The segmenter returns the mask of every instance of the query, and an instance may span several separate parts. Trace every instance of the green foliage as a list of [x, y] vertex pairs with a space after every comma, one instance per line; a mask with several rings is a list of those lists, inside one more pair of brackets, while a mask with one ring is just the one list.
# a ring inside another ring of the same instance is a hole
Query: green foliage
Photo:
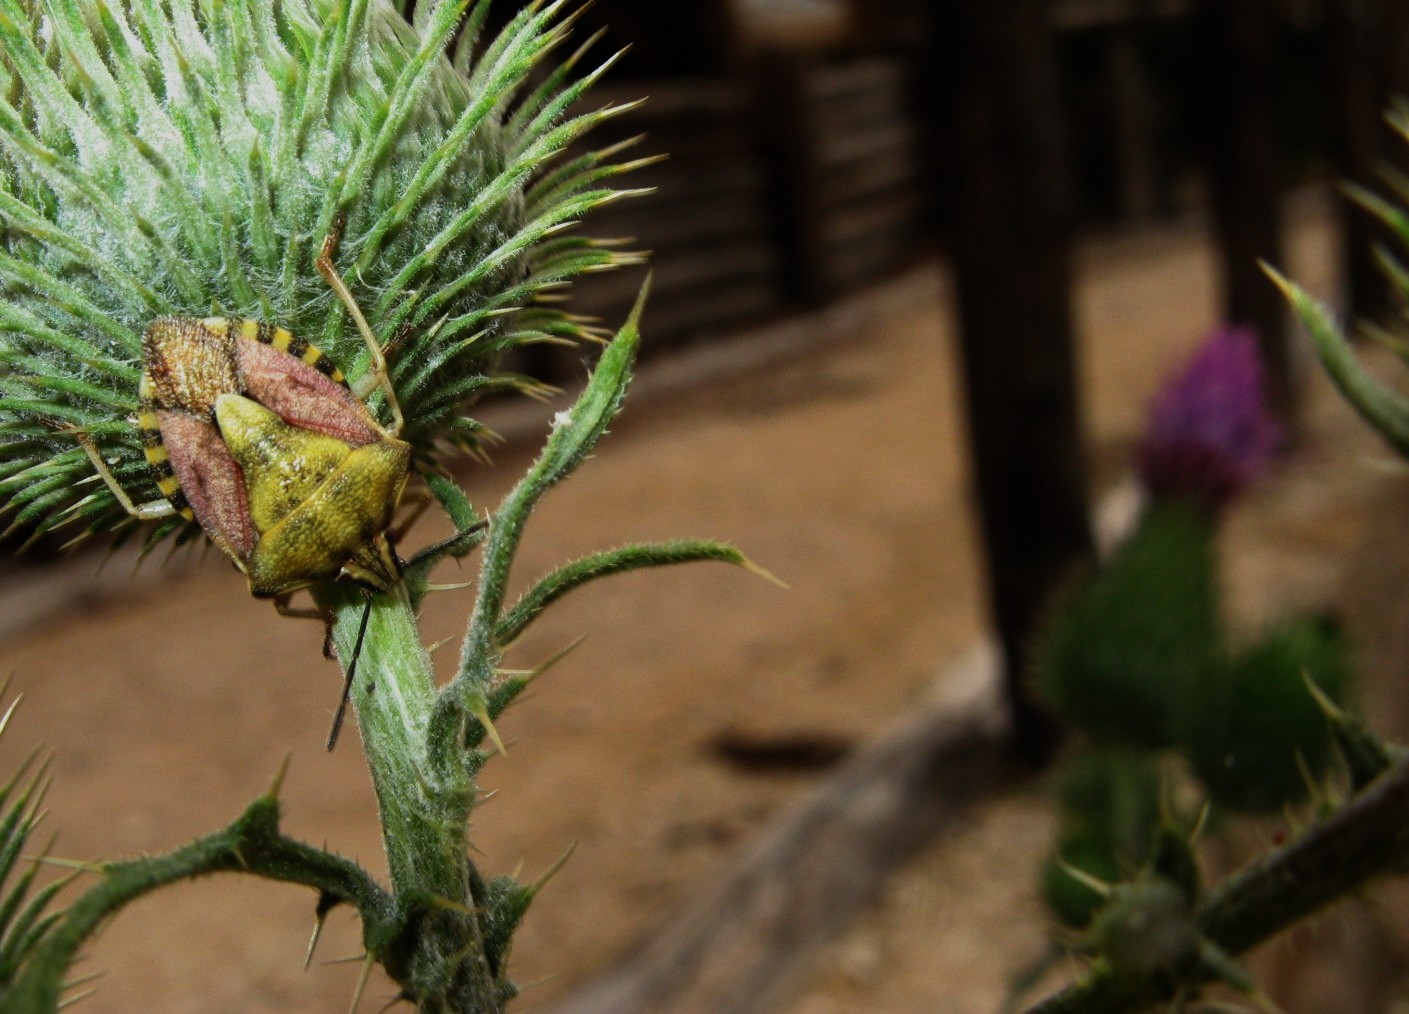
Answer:
[[1094, 949], [1103, 956], [1119, 976], [1177, 976], [1198, 962], [1200, 938], [1191, 919], [1191, 903], [1179, 886], [1156, 876], [1148, 876], [1116, 887], [1107, 903], [1096, 916], [1091, 935]]
[[[1248, 647], [1232, 651], [1223, 644], [1218, 618], [1212, 518], [1181, 502], [1158, 502], [1107, 565], [1069, 593], [1057, 607], [1038, 649], [1040, 686], [1092, 745], [1069, 756], [1061, 777], [1058, 844], [1042, 875], [1044, 897], [1060, 924], [1074, 928], [1120, 925], [1148, 903], [1180, 925], [1164, 906], [1162, 889], [1132, 887], [1143, 878], [1181, 885], [1192, 905], [1199, 880], [1198, 865], [1183, 830], [1168, 828], [1161, 752], [1176, 751], [1187, 758], [1201, 793], [1216, 806], [1239, 811], [1271, 811], [1304, 798], [1312, 785], [1326, 781], [1334, 737], [1349, 760], [1371, 770], [1392, 758], [1333, 704], [1345, 697], [1350, 679], [1349, 647], [1333, 623], [1306, 617], [1279, 626]], [[1098, 890], [1097, 882], [1124, 886], [1112, 895]], [[1156, 952], [1167, 942], [1160, 938], [1138, 945]]]
[[1368, 786], [1409, 754], [1404, 748], [1387, 743], [1371, 730], [1363, 719], [1339, 707], [1311, 683], [1313, 694], [1327, 717], [1333, 742], [1345, 766], [1351, 790], [1356, 793]]
[[47, 933], [23, 955], [1, 1006], [4, 1010], [38, 1014], [58, 1009], [68, 971], [84, 943], [124, 905], [160, 887], [181, 880], [222, 872], [252, 873], [272, 880], [303, 885], [318, 892], [320, 912], [325, 913], [328, 905], [343, 902], [355, 905], [363, 919], [364, 937], [370, 948], [373, 941], [391, 936], [398, 929], [393, 901], [356, 863], [287, 837], [280, 832], [277, 793], [283, 777], [282, 770], [270, 792], [255, 801], [229, 826], [165, 854], [117, 862], [93, 864], [83, 869], [97, 880], [59, 916], [53, 917]]
[[[1304, 324], [1327, 373], [1346, 399], [1398, 454], [1409, 458], [1409, 398], [1374, 378], [1360, 362], [1332, 312], [1270, 266], [1263, 267], [1280, 288]], [[1409, 177], [1386, 167], [1383, 174], [1391, 196], [1385, 197], [1362, 186], [1347, 184], [1344, 189], [1349, 197], [1379, 222], [1394, 244], [1377, 243], [1374, 249], [1376, 260], [1399, 297], [1401, 307], [1409, 306], [1409, 269], [1404, 260], [1409, 251]], [[1409, 105], [1402, 100], [1385, 118], [1400, 139], [1409, 144]], [[1401, 360], [1409, 361], [1409, 352], [1402, 339], [1379, 327], [1366, 324], [1364, 330], [1393, 349]], [[1406, 323], [1401, 310], [1400, 330]]]
[[1270, 268], [1265, 268], [1280, 287], [1305, 325], [1327, 373], [1346, 399], [1398, 454], [1409, 458], [1409, 399], [1379, 382], [1362, 365], [1328, 309], [1315, 301], [1309, 294]]
[[[439, 689], [417, 630], [410, 589], [401, 586], [373, 600], [353, 699], [377, 795], [392, 883], [387, 891], [355, 864], [285, 837], [278, 828], [277, 786], [230, 826], [168, 854], [93, 866], [97, 881], [73, 903], [40, 945], [14, 948], [22, 1010], [53, 1011], [69, 968], [84, 941], [128, 902], [165, 884], [217, 872], [243, 872], [315, 888], [322, 915], [333, 902], [351, 904], [361, 915], [367, 950], [423, 1011], [498, 1011], [517, 992], [506, 969], [513, 933], [545, 879], [523, 885], [508, 877], [483, 878], [469, 857], [469, 817], [479, 794], [474, 778], [489, 756], [478, 748], [492, 720], [512, 701], [531, 676], [499, 669], [503, 649], [495, 634], [515, 632], [565, 592], [606, 575], [698, 559], [750, 565], [731, 547], [697, 540], [631, 547], [593, 555], [550, 574], [515, 607], [505, 608], [505, 591], [522, 527], [538, 498], [590, 455], [625, 396], [639, 335], [635, 314], [608, 347], [577, 403], [561, 415], [537, 463], [492, 515], [462, 673]], [[329, 585], [318, 591], [338, 613], [333, 637], [343, 658], [349, 658], [364, 607], [359, 593]], [[461, 525], [474, 516], [463, 496], [438, 481], [433, 487]], [[7, 870], [3, 841], [16, 815], [0, 825], [0, 874]], [[15, 812], [32, 815], [33, 804], [26, 795]], [[47, 893], [25, 911], [42, 911]], [[7, 958], [0, 936], [0, 970]], [[28, 880], [11, 896], [22, 898]]]
[[[47, 787], [46, 764], [34, 773], [35, 759], [32, 755], [0, 790], [0, 1009], [10, 1009], [7, 1004], [16, 980], [26, 964], [50, 935], [61, 914], [50, 910], [55, 897], [67, 881], [57, 880], [39, 888], [36, 880], [40, 866], [37, 860], [27, 860], [32, 836], [42, 816], [43, 796]], [[7, 729], [18, 704], [16, 699], [0, 719], [0, 736]]]
[[[1282, 624], [1248, 647], [1232, 650], [1225, 644], [1220, 621], [1213, 516], [1184, 501], [1156, 500], [1136, 530], [1103, 567], [1069, 590], [1054, 609], [1035, 653], [1039, 687], [1089, 742], [1069, 757], [1061, 775], [1059, 839], [1041, 878], [1044, 896], [1059, 924], [1082, 932], [1080, 941], [1115, 981], [1150, 982], [1219, 978], [1248, 989], [1246, 974], [1194, 924], [1203, 879], [1190, 836], [1167, 812], [1174, 798], [1204, 799], [1226, 810], [1267, 811], [1303, 799], [1313, 783], [1326, 783], [1334, 735], [1344, 755], [1371, 773], [1392, 758], [1334, 705], [1348, 690], [1350, 666], [1346, 641], [1331, 623], [1307, 617]], [[1179, 767], [1164, 762], [1171, 751], [1184, 755], [1197, 782], [1172, 788]]]
[[1191, 690], [1181, 724], [1182, 747], [1214, 802], [1236, 810], [1274, 811], [1305, 798], [1309, 789], [1324, 780], [1331, 757], [1331, 729], [1325, 712], [1305, 684], [1310, 681], [1333, 702], [1345, 698], [1351, 672], [1347, 642], [1333, 623], [1319, 618], [1302, 618], [1269, 632], [1259, 641], [1205, 672]]
[[1190, 504], [1168, 502], [1155, 504], [1132, 535], [1099, 570], [1058, 600], [1035, 647], [1033, 664], [1040, 690], [1062, 715], [1098, 745], [1155, 748], [1173, 744], [1176, 720], [1191, 687], [1211, 664], [1221, 640], [1211, 519]]

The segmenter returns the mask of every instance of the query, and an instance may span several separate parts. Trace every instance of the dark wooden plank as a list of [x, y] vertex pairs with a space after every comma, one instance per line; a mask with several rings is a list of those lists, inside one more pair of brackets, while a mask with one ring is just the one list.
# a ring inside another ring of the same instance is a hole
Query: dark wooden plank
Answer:
[[735, 115], [746, 102], [746, 96], [735, 82], [722, 78], [660, 78], [647, 81], [605, 82], [593, 88], [587, 101], [580, 111], [615, 104], [625, 104], [645, 98], [645, 102], [630, 114], [631, 120], [644, 125], [693, 118], [716, 118]]
[[704, 197], [725, 194], [761, 194], [765, 188], [765, 180], [761, 168], [750, 159], [720, 159], [703, 164], [696, 160], [672, 155], [665, 161], [642, 169], [621, 178], [621, 185], [633, 188], [654, 188], [656, 192], [647, 198], [654, 206], [662, 208]]
[[885, 124], [910, 122], [913, 118], [906, 108], [904, 95], [875, 91], [852, 96], [842, 101], [812, 100], [811, 104], [821, 130], [843, 132], [867, 129], [881, 123]]
[[[1404, 164], [1403, 153], [1384, 124], [1383, 115], [1391, 100], [1389, 40], [1396, 34], [1394, 19], [1404, 20], [1404, 13], [1388, 14], [1387, 7], [1404, 8], [1403, 0], [1383, 5], [1368, 5], [1350, 0], [1331, 0], [1326, 5], [1329, 27], [1328, 77], [1330, 86], [1329, 131], [1332, 165], [1337, 178], [1379, 190], [1379, 171], [1386, 156], [1393, 155], [1395, 164]], [[1346, 289], [1346, 314], [1383, 318], [1393, 307], [1392, 290], [1377, 264], [1372, 245], [1392, 240], [1387, 230], [1345, 196], [1340, 198], [1341, 231], [1340, 254]]]
[[[653, 355], [693, 337], [736, 327], [778, 312], [783, 302], [775, 251], [767, 244], [753, 241], [694, 251], [673, 250], [653, 262], [654, 283], [647, 315], [650, 337], [647, 355]], [[635, 299], [640, 278], [633, 273], [615, 272], [584, 280], [573, 303], [578, 312], [598, 317], [609, 324], [624, 318]]]
[[682, 203], [654, 202], [647, 198], [622, 204], [610, 214], [604, 211], [593, 216], [589, 234], [604, 237], [630, 237], [633, 245], [648, 247], [663, 255], [672, 247], [694, 245], [710, 241], [763, 236], [767, 218], [760, 195], [734, 195], [726, 194]]
[[867, 236], [878, 235], [897, 237], [915, 234], [920, 210], [923, 204], [922, 194], [917, 189], [896, 191], [866, 202], [860, 202], [850, 207], [839, 209], [827, 218], [822, 229], [823, 244], [839, 245], [857, 242]]
[[807, 102], [813, 109], [819, 125], [823, 130], [848, 131], [867, 128], [879, 122], [905, 121], [913, 118], [907, 104], [909, 100], [907, 88], [898, 81], [894, 86], [878, 87], [842, 94], [834, 97], [809, 94]]
[[754, 98], [751, 121], [754, 136], [770, 182], [767, 201], [781, 260], [785, 290], [789, 298], [802, 305], [821, 305], [836, 294], [827, 286], [820, 242], [822, 211], [819, 198], [820, 175], [815, 154], [819, 133], [814, 119], [815, 107], [806, 94], [806, 83], [816, 61], [803, 54], [781, 49], [756, 53], [749, 72]]
[[[724, 333], [757, 323], [778, 313], [783, 309], [778, 285], [766, 277], [742, 276], [731, 283], [674, 291], [657, 298], [654, 289], [642, 323], [644, 339], [641, 356], [648, 358], [695, 340], [720, 336]], [[578, 310], [599, 318], [608, 328], [618, 325], [632, 308], [635, 296], [634, 291], [629, 299], [618, 299], [606, 304], [580, 305]]]
[[917, 137], [915, 125], [897, 117], [873, 122], [842, 133], [823, 134], [819, 137], [815, 153], [820, 168], [825, 171], [837, 166], [873, 158], [887, 158], [914, 151]]
[[[695, 248], [671, 248], [652, 259], [652, 303], [666, 300], [682, 290], [711, 289], [753, 278], [764, 279], [774, 278], [778, 270], [776, 253], [769, 244], [754, 239]], [[577, 287], [582, 296], [578, 304], [585, 312], [597, 312], [586, 309], [587, 305], [628, 305], [635, 299], [640, 281], [629, 272], [609, 272], [588, 277]]]
[[1199, 61], [1190, 69], [1199, 85], [1200, 118], [1207, 132], [1205, 140], [1216, 239], [1219, 245], [1224, 315], [1229, 322], [1249, 325], [1257, 331], [1271, 405], [1288, 424], [1293, 419], [1294, 394], [1286, 302], [1258, 265], [1260, 258], [1274, 264], [1284, 264], [1280, 206], [1283, 177], [1275, 129], [1273, 77], [1275, 7], [1272, 0], [1198, 0], [1195, 11]]
[[757, 278], [741, 278], [734, 283], [711, 290], [705, 289], [695, 290], [652, 311], [652, 319], [662, 335], [668, 335], [668, 341], [662, 341], [650, 354], [687, 343], [693, 340], [718, 337], [724, 332], [755, 323], [778, 313], [782, 309], [777, 286]]
[[890, 277], [913, 262], [915, 244], [907, 238], [888, 233], [881, 233], [862, 237], [831, 253], [828, 263], [828, 269], [833, 282], [841, 292]]
[[904, 190], [918, 189], [920, 172], [918, 157], [913, 150], [896, 151], [890, 157], [877, 157], [838, 167], [828, 174], [821, 186], [820, 197], [825, 207], [832, 208], [857, 202], [875, 199]]
[[1137, 20], [1169, 19], [1187, 16], [1191, 8], [1191, 0], [1052, 0], [1048, 14], [1050, 25], [1060, 30], [1081, 30], [1122, 24]]
[[902, 61], [894, 58], [873, 58], [843, 62], [820, 64], [807, 78], [803, 86], [806, 97], [811, 100], [825, 102], [840, 102], [859, 95], [883, 94], [895, 99], [902, 99], [906, 92], [906, 71]]

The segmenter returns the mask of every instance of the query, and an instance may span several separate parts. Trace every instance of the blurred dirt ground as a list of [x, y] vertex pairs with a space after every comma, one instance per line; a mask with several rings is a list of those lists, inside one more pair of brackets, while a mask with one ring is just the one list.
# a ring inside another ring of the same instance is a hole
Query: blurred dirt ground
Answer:
[[[615, 578], [562, 601], [517, 647], [512, 663], [530, 666], [585, 632], [588, 639], [500, 723], [510, 751], [490, 764], [486, 780], [500, 795], [476, 813], [475, 842], [485, 871], [537, 873], [577, 842], [576, 853], [531, 910], [513, 953], [522, 1011], [542, 1008], [612, 962], [710, 880], [779, 812], [824, 775], [827, 756], [874, 733], [921, 693], [979, 637], [982, 609], [961, 442], [948, 295], [939, 271], [926, 266], [819, 316], [768, 327], [764, 342], [720, 345], [648, 366], [613, 433], [573, 480], [551, 494], [530, 527], [518, 567], [521, 582], [573, 555], [630, 540], [694, 535], [728, 538], [791, 585], [789, 592], [718, 564]], [[340, 680], [320, 656], [317, 626], [279, 619], [214, 552], [203, 564], [145, 565], [130, 579], [119, 559], [94, 581], [94, 556], [40, 570], [6, 560], [0, 580], [0, 667], [26, 699], [0, 750], [0, 771], [42, 743], [54, 755], [47, 827], [61, 856], [85, 859], [164, 850], [227, 822], [264, 789], [286, 753], [293, 757], [284, 793], [287, 831], [382, 867], [372, 796], [354, 735], [329, 757], [321, 745]], [[994, 801], [897, 877], [882, 903], [828, 950], [796, 1012], [994, 1011], [1012, 975], [1046, 946], [1034, 875], [1052, 831], [1044, 800], [1037, 789]], [[1308, 443], [1276, 481], [1256, 493], [1230, 520], [1226, 552], [1236, 609], [1252, 623], [1275, 611], [1338, 603], [1372, 666], [1401, 679], [1409, 656], [1409, 612], [1398, 605], [1406, 555], [1401, 534], [1409, 484], [1373, 463], [1387, 457], [1313, 375]], [[104, 973], [88, 1012], [345, 1011], [359, 967], [324, 961], [359, 953], [354, 916], [335, 912], [310, 972], [301, 968], [315, 900], [305, 891], [229, 877], [164, 891], [124, 912], [92, 947], [79, 971]], [[1190, 224], [1085, 243], [1079, 263], [1087, 418], [1099, 483], [1116, 479], [1155, 382], [1216, 323], [1213, 266], [1201, 230]], [[1290, 273], [1325, 295], [1333, 237], [1316, 200], [1297, 205]], [[525, 468], [537, 437], [514, 440], [468, 478], [476, 502], [493, 503]], [[424, 611], [427, 640], [451, 639], [439, 662], [448, 673], [471, 598], [465, 590], [434, 595]], [[790, 765], [739, 765], [727, 745], [791, 741]], [[1382, 678], [1370, 689], [1371, 706], [1401, 726], [1401, 691]], [[541, 435], [554, 405], [526, 424], [516, 408], [509, 429]], [[362, 1010], [377, 1010], [393, 989], [374, 978]]]

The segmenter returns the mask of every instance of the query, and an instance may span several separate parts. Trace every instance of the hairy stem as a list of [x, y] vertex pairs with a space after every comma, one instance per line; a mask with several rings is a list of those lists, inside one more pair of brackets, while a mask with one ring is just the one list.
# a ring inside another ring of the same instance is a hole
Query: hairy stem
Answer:
[[[446, 809], [447, 786], [430, 785], [423, 765], [425, 726], [436, 693], [430, 660], [421, 643], [417, 623], [402, 588], [374, 597], [350, 694], [380, 809], [383, 835], [393, 888], [399, 893], [416, 889], [455, 900], [465, 897], [467, 881], [463, 856], [456, 860], [440, 857], [446, 842], [463, 842], [464, 808]], [[351, 665], [365, 603], [357, 593], [346, 593], [328, 603], [335, 611], [334, 641], [344, 668]], [[473, 786], [464, 786], [467, 796]]]
[[132, 900], [173, 882], [219, 872], [240, 872], [312, 887], [327, 904], [338, 901], [354, 904], [362, 915], [365, 940], [388, 934], [394, 918], [394, 902], [359, 866], [343, 858], [283, 836], [278, 830], [279, 806], [272, 793], [255, 801], [237, 820], [224, 829], [164, 855], [95, 866], [101, 878], [68, 908], [61, 921], [43, 942], [5, 1002], [7, 1011], [53, 1011], [59, 1007], [65, 974], [83, 943], [110, 917]]
[[[400, 936], [373, 951], [422, 1010], [500, 1011], [502, 1004], [495, 976], [485, 957], [482, 927], [474, 911], [473, 876], [467, 850], [468, 819], [476, 787], [464, 766], [428, 769], [425, 752], [426, 730], [436, 693], [430, 659], [421, 642], [417, 622], [404, 586], [373, 598], [351, 695], [378, 802], [392, 885], [402, 921]], [[323, 593], [327, 605], [335, 609], [334, 641], [345, 666], [351, 663], [366, 603], [360, 595], [337, 589]]]

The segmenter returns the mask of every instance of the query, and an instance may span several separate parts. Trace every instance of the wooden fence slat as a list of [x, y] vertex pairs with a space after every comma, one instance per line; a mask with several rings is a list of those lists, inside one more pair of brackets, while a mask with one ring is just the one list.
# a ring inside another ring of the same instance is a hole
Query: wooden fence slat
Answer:
[[903, 95], [905, 88], [904, 68], [900, 61], [885, 57], [821, 65], [807, 80], [805, 90], [809, 98], [818, 101], [839, 101], [851, 96], [880, 93], [896, 96]]
[[824, 173], [852, 163], [861, 162], [871, 158], [893, 157], [914, 152], [918, 131], [913, 124], [890, 120], [846, 131], [828, 132], [819, 139], [816, 156]]
[[[652, 303], [662, 300], [677, 290], [703, 286], [712, 286], [721, 281], [766, 276], [776, 268], [775, 252], [764, 241], [748, 239], [721, 245], [711, 245], [700, 249], [674, 248], [652, 259]], [[601, 276], [601, 285], [594, 287], [594, 292], [601, 293], [604, 301], [634, 300], [639, 286], [639, 279], [632, 279], [629, 272], [611, 272]]]
[[919, 164], [912, 151], [896, 152], [893, 157], [873, 159], [840, 168], [834, 173], [821, 197], [826, 206], [831, 207], [868, 201], [901, 191], [919, 194]]
[[763, 230], [761, 221], [764, 216], [754, 195], [732, 195], [726, 194], [698, 200], [673, 208], [667, 203], [655, 204], [646, 197], [637, 202], [637, 206], [616, 215], [597, 214], [590, 230], [592, 235], [607, 237], [626, 236], [632, 238], [633, 244], [654, 250], [659, 257], [664, 257], [670, 248], [741, 237], [761, 237]]
[[822, 230], [824, 242], [842, 245], [854, 242], [864, 236], [873, 235], [899, 237], [907, 234], [913, 237], [917, 232], [916, 224], [923, 201], [918, 191], [898, 192], [885, 198], [867, 202], [848, 209], [842, 209], [828, 219]]
[[[913, 224], [923, 206], [915, 130], [907, 106], [907, 68], [900, 58], [882, 57], [831, 63], [799, 62], [781, 54], [758, 65], [763, 76], [742, 82], [714, 80], [638, 81], [597, 90], [593, 104], [650, 98], [638, 111], [606, 125], [592, 141], [597, 146], [645, 132], [639, 153], [664, 152], [668, 159], [623, 179], [623, 185], [655, 189], [652, 194], [605, 208], [587, 226], [592, 236], [629, 238], [633, 247], [652, 251], [656, 282], [651, 311], [657, 349], [710, 327], [723, 327], [785, 308], [788, 290], [797, 300], [805, 289], [821, 300], [880, 276], [913, 256], [920, 238]], [[607, 275], [583, 279], [577, 287], [578, 309], [610, 319], [635, 297], [637, 280]], [[761, 114], [767, 122], [752, 137], [739, 127]], [[788, 238], [798, 228], [808, 235]]]

